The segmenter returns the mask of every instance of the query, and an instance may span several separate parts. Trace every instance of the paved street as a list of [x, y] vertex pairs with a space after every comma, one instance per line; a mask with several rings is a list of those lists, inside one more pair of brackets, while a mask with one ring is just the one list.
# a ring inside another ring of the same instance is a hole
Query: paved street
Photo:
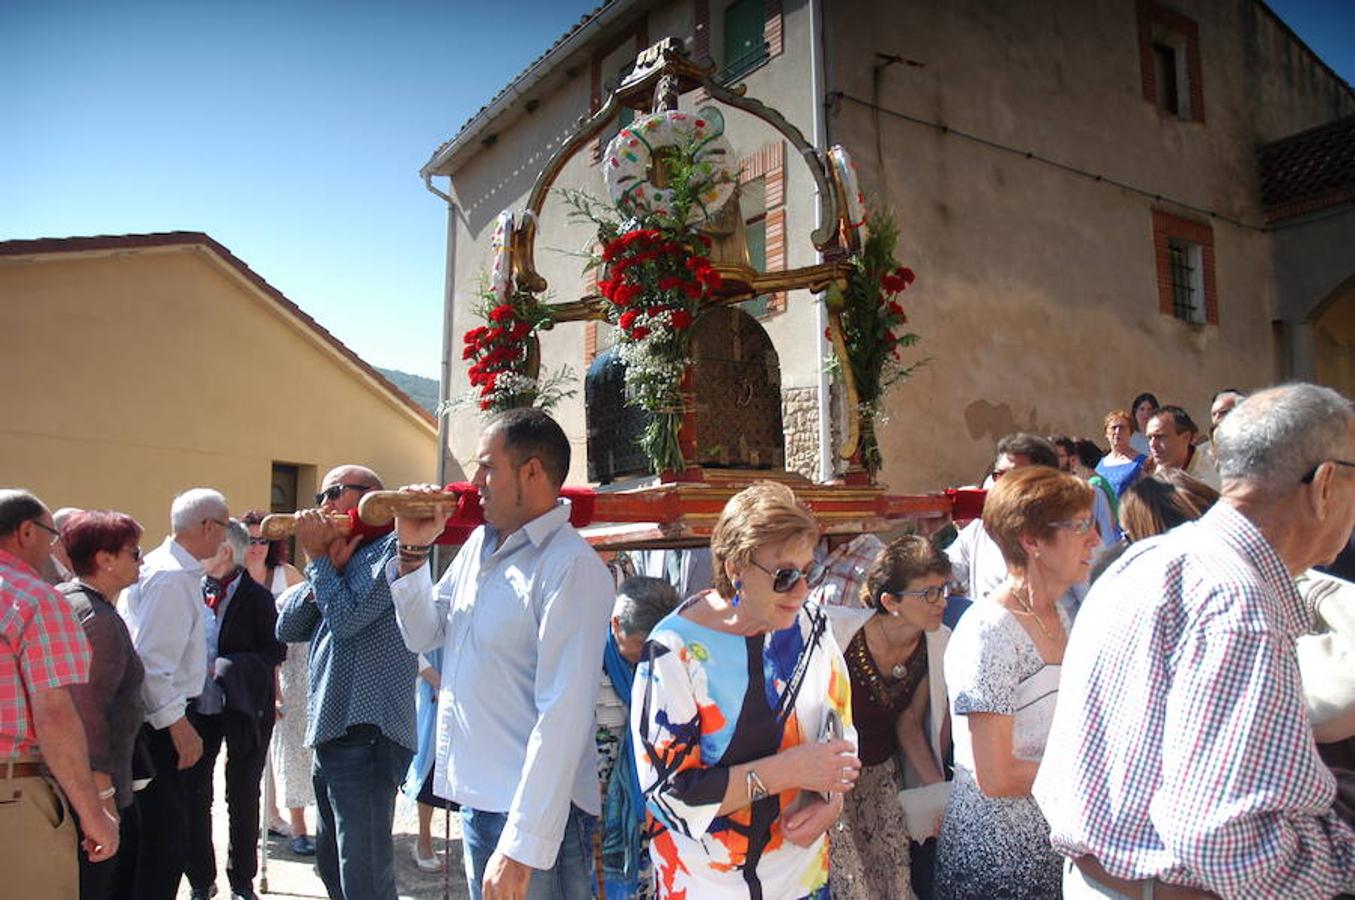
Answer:
[[[255, 886], [261, 897], [327, 898], [324, 886], [314, 868], [314, 858], [301, 858], [291, 853], [288, 840], [271, 837], [266, 874], [267, 892], [263, 888], [263, 875], [256, 879]], [[395, 832], [395, 858], [399, 896], [413, 900], [440, 900], [443, 896], [443, 877], [440, 873], [428, 874], [419, 871], [413, 862], [412, 851], [417, 833], [416, 805], [401, 795], [397, 801]], [[224, 868], [226, 858], [227, 820], [224, 799], [224, 752], [217, 764], [213, 832], [216, 845], [218, 900], [228, 900], [229, 894]], [[468, 896], [461, 865], [460, 822], [454, 814], [451, 823], [451, 876], [447, 896], [456, 900], [465, 900]], [[437, 811], [433, 821], [436, 847], [441, 847], [444, 830], [443, 812]], [[186, 879], [181, 884], [178, 900], [189, 900], [190, 889]], [[313, 808], [307, 811], [307, 820], [313, 834], [315, 814]]]

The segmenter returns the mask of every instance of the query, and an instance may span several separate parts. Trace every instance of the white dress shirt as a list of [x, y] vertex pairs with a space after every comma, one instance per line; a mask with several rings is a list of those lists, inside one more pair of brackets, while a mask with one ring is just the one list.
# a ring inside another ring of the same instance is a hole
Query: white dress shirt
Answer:
[[155, 729], [163, 729], [184, 715], [187, 702], [202, 691], [206, 676], [206, 638], [204, 630], [204, 605], [201, 587], [203, 565], [170, 536], [144, 558], [139, 581], [125, 591], [118, 605], [145, 670], [142, 694], [147, 713], [146, 719]]
[[594, 714], [604, 642], [613, 604], [612, 578], [596, 553], [569, 524], [569, 502], [561, 499], [556, 507], [511, 533], [497, 549], [498, 533], [486, 525], [473, 532], [433, 591], [428, 565], [400, 578], [396, 559], [386, 567], [397, 619], [408, 650], [419, 653], [441, 646], [444, 654], [438, 716], [434, 793], [476, 810], [508, 814], [497, 849], [516, 861], [538, 869], [550, 869], [557, 856], [571, 802], [589, 814], [600, 814], [594, 735]]

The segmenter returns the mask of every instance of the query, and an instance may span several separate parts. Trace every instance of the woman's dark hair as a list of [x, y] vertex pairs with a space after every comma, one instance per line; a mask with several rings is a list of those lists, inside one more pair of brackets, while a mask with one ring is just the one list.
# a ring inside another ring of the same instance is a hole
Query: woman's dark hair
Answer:
[[1161, 405], [1155, 395], [1150, 392], [1144, 392], [1135, 396], [1135, 397], [1129, 408], [1131, 428], [1131, 432], [1138, 431], [1137, 412], [1138, 406], [1145, 401], [1151, 402], [1154, 410], [1159, 409]]
[[[265, 567], [269, 569], [290, 562], [290, 554], [287, 540], [271, 540], [268, 545], [268, 550], [265, 560]], [[260, 525], [266, 516], [264, 511], [256, 508], [245, 513], [240, 520], [246, 527]]]
[[75, 512], [67, 519], [60, 530], [62, 542], [76, 574], [88, 576], [94, 572], [97, 567], [96, 554], [101, 551], [116, 554], [129, 547], [135, 546], [143, 532], [141, 526], [131, 517], [123, 513], [101, 510]]
[[952, 572], [952, 565], [948, 557], [928, 539], [918, 535], [907, 535], [894, 540], [883, 549], [871, 565], [861, 589], [861, 601], [878, 612], [882, 612], [881, 596], [907, 590], [912, 582], [925, 576], [935, 574], [949, 577]]
[[1218, 491], [1178, 469], [1162, 469], [1150, 477], [1140, 478], [1127, 489], [1121, 499], [1120, 514], [1122, 527], [1131, 541], [1137, 541], [1163, 533], [1181, 524], [1200, 518], [1218, 499]]
[[1095, 469], [1097, 465], [1106, 454], [1095, 442], [1084, 438], [1077, 438], [1075, 442], [1075, 455], [1081, 464], [1088, 469]]

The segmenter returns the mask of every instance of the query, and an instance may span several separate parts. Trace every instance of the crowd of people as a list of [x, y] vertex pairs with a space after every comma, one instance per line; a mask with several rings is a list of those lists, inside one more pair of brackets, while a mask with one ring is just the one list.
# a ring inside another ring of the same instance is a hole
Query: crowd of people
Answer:
[[[1355, 585], [1320, 570], [1347, 549], [1355, 523], [1355, 408], [1330, 389], [1298, 384], [1214, 396], [1206, 434], [1184, 409], [1143, 394], [1103, 418], [1106, 451], [1087, 438], [1016, 433], [999, 440], [981, 518], [892, 537], [827, 534], [787, 484], [755, 481], [728, 500], [705, 548], [598, 554], [570, 523], [570, 445], [559, 425], [539, 410], [511, 410], [486, 424], [474, 462], [482, 519], [438, 578], [431, 559], [454, 505], [439, 501], [397, 518], [387, 534], [349, 533], [338, 522], [383, 481], [367, 466], [343, 465], [325, 474], [315, 506], [294, 516], [304, 572], [262, 534], [257, 510], [235, 519], [219, 491], [195, 487], [173, 499], [170, 536], [142, 556], [142, 525], [120, 512], [50, 509], [26, 490], [0, 490], [0, 776], [9, 782], [0, 815], [7, 874], [33, 897], [174, 898], [185, 875], [195, 900], [217, 893], [212, 834], [213, 776], [223, 752], [229, 844], [225, 870], [232, 898], [255, 898], [262, 784], [269, 782], [269, 826], [314, 860], [331, 899], [396, 898], [393, 821], [401, 788], [421, 809], [415, 864], [432, 871], [440, 865], [429, 822], [438, 807], [459, 815], [464, 875], [472, 898], [649, 898], [1321, 897], [1355, 892], [1355, 670]], [[412, 484], [400, 490], [427, 500], [441, 489]], [[304, 814], [317, 808], [313, 841]]]

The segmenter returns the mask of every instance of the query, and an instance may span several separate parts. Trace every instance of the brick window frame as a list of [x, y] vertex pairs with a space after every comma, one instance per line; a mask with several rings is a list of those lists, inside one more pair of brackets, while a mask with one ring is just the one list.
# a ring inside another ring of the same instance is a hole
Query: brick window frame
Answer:
[[[1141, 74], [1142, 99], [1161, 111], [1161, 115], [1186, 121], [1205, 122], [1199, 28], [1198, 23], [1184, 15], [1149, 0], [1137, 0], [1136, 12]], [[1159, 109], [1155, 44], [1161, 43], [1164, 32], [1178, 39], [1185, 54], [1189, 109], [1187, 115], [1177, 115]]]
[[[597, 45], [594, 49], [590, 61], [590, 89], [589, 116], [595, 114], [602, 106], [602, 87], [603, 77], [602, 66], [607, 57], [630, 41], [633, 48], [633, 55], [637, 56], [649, 46], [647, 18], [642, 15], [633, 25], [615, 35], [609, 42]], [[593, 145], [592, 162], [597, 163], [602, 159], [609, 138], [604, 131]]]
[[[786, 270], [785, 150], [785, 142], [773, 141], [739, 159], [739, 172], [738, 179], [740, 186], [761, 177], [764, 181], [766, 244], [766, 271], [771, 272]], [[766, 315], [782, 312], [787, 308], [787, 292], [778, 291], [768, 296]]]
[[[1183, 323], [1213, 325], [1218, 325], [1218, 299], [1215, 272], [1215, 258], [1212, 226], [1207, 223], [1178, 217], [1162, 210], [1152, 210], [1153, 241], [1160, 313]], [[1203, 323], [1191, 323], [1175, 314], [1171, 256], [1172, 241], [1184, 241], [1199, 247], [1200, 255], [1205, 318]]]

